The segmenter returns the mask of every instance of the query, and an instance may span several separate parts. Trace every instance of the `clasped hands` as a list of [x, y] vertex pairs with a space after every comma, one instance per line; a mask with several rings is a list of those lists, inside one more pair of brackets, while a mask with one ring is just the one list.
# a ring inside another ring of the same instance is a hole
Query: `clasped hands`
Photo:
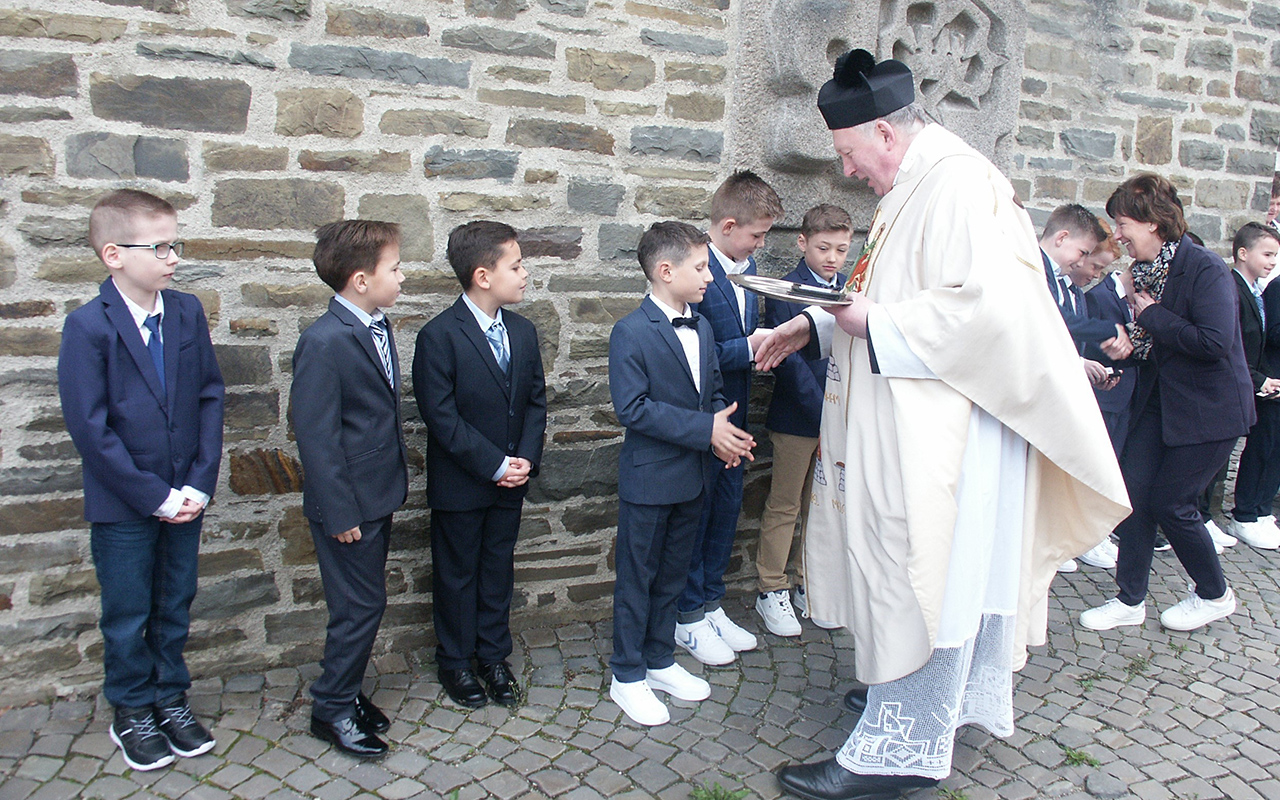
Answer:
[[161, 521], [170, 524], [183, 524], [194, 520], [204, 511], [204, 504], [188, 498], [184, 498], [183, 502], [177, 514], [169, 518], [161, 518]]
[[713, 428], [711, 436], [711, 444], [714, 455], [725, 463], [727, 469], [737, 467], [743, 458], [753, 461], [754, 457], [751, 451], [757, 444], [751, 435], [728, 420], [736, 410], [739, 404], [735, 401], [725, 408], [714, 414]]

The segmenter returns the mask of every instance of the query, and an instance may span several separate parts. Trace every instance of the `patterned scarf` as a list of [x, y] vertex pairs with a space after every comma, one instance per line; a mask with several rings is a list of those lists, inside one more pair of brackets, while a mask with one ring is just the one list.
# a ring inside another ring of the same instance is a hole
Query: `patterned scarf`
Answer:
[[[1179, 241], [1165, 241], [1153, 262], [1135, 262], [1131, 268], [1135, 292], [1147, 291], [1158, 303], [1161, 299], [1170, 264], [1178, 249]], [[1134, 348], [1132, 357], [1139, 360], [1148, 360], [1153, 342], [1149, 332], [1136, 321], [1127, 324], [1127, 331]]]

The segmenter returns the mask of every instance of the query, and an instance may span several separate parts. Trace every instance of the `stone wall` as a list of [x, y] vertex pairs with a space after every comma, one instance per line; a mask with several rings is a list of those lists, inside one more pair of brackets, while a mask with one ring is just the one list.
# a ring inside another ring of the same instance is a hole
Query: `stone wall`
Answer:
[[[79, 497], [78, 463], [60, 419], [54, 371], [62, 317], [94, 294], [104, 272], [85, 245], [85, 218], [95, 198], [114, 185], [142, 186], [177, 204], [187, 251], [175, 285], [202, 297], [228, 387], [226, 446], [221, 485], [208, 514], [189, 657], [197, 672], [226, 672], [316, 659], [323, 634], [323, 601], [300, 500], [300, 471], [287, 417], [290, 355], [298, 332], [322, 311], [328, 295], [308, 261], [314, 226], [345, 215], [397, 220], [405, 227], [406, 290], [393, 313], [402, 363], [410, 364], [415, 331], [457, 295], [442, 252], [449, 229], [469, 219], [498, 216], [519, 228], [533, 283], [523, 312], [540, 326], [551, 408], [544, 472], [532, 488], [517, 556], [516, 626], [608, 615], [619, 430], [609, 407], [605, 359], [611, 322], [635, 306], [644, 285], [633, 256], [642, 226], [667, 216], [701, 222], [714, 185], [736, 166], [770, 168], [744, 120], [776, 113], [777, 91], [757, 95], [766, 66], [744, 61], [768, 8], [810, 20], [823, 3], [704, 0], [427, 0], [419, 2], [295, 0], [5, 0], [0, 20], [0, 490], [0, 702], [94, 683], [101, 669], [94, 580]], [[981, 51], [997, 86], [1015, 88], [986, 109], [1009, 129], [982, 142], [1010, 172], [1037, 220], [1066, 199], [1097, 207], [1124, 173], [1149, 167], [1173, 176], [1186, 191], [1194, 228], [1214, 244], [1263, 208], [1280, 130], [1280, 12], [1263, 0], [1000, 3], [1001, 25], [968, 26], [979, 14], [964, 2], [937, 2], [927, 20], [885, 3], [859, 2], [858, 19], [906, 13], [893, 49], [914, 34], [922, 57], [945, 37], [962, 65]], [[431, 643], [429, 573], [422, 491], [423, 428], [406, 394], [412, 457], [411, 500], [398, 516], [388, 579], [392, 596], [380, 646], [407, 652]], [[769, 462], [751, 465], [734, 587], [746, 590]], [[791, 231], [773, 237], [762, 260], [770, 271], [789, 268], [795, 254]], [[826, 32], [826, 39], [871, 44], [875, 34]], [[795, 189], [785, 224], [793, 225], [808, 201]], [[984, 31], [983, 48], [963, 39], [972, 28]], [[850, 205], [870, 207], [870, 195], [858, 188]]]

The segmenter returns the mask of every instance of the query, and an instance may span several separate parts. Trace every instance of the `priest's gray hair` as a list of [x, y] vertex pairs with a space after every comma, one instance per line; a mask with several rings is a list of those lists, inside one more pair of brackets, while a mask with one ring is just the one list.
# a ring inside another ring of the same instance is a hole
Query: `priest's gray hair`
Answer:
[[913, 102], [904, 107], [890, 113], [881, 118], [898, 131], [909, 134], [916, 133], [932, 121], [924, 108], [917, 103]]

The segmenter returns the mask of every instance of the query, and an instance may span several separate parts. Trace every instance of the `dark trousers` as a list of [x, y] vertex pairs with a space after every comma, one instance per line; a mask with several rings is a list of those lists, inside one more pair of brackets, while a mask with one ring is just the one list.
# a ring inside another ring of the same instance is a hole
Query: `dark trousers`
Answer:
[[1102, 416], [1117, 458], [1123, 452], [1130, 424], [1131, 408], [1127, 405], [1117, 411], [1102, 411]]
[[621, 682], [643, 681], [647, 669], [662, 669], [673, 665], [677, 597], [685, 583], [704, 503], [702, 495], [688, 502], [668, 505], [642, 505], [620, 501], [616, 554], [616, 576], [614, 597], [613, 653], [610, 660], [611, 672]]
[[1235, 491], [1235, 507], [1232, 514], [1238, 522], [1256, 522], [1259, 518], [1271, 515], [1273, 501], [1280, 488], [1280, 402], [1264, 400], [1256, 403], [1257, 411], [1257, 422], [1250, 430], [1240, 458]]
[[738, 519], [742, 507], [745, 460], [734, 469], [718, 469], [710, 492], [702, 509], [697, 538], [694, 544], [685, 587], [677, 602], [679, 621], [683, 623], [695, 622], [703, 618], [706, 613], [718, 609], [725, 594], [724, 574], [727, 569], [736, 536]]
[[438, 666], [444, 669], [470, 668], [473, 657], [482, 665], [505, 661], [513, 651], [509, 622], [514, 583], [514, 555], [521, 515], [521, 505], [491, 507], [465, 511], [442, 511], [434, 508], [431, 513], [431, 544], [433, 563], [433, 615], [438, 644], [436, 654]]
[[91, 524], [90, 548], [101, 593], [101, 630], [104, 641], [104, 695], [113, 706], [130, 708], [145, 707], [188, 690], [192, 682], [182, 654], [189, 633], [190, 607], [197, 590], [198, 549], [203, 516], [185, 524], [168, 524], [154, 517], [135, 521]]
[[315, 545], [329, 617], [326, 633], [321, 676], [312, 683], [313, 716], [322, 722], [336, 722], [351, 716], [386, 606], [386, 566], [392, 515], [360, 525], [361, 539], [346, 544], [327, 534], [314, 521], [309, 524]]
[[1116, 576], [1120, 600], [1131, 606], [1141, 604], [1146, 598], [1157, 525], [1163, 530], [1177, 557], [1195, 584], [1197, 594], [1206, 599], [1218, 599], [1226, 593], [1226, 585], [1219, 561], [1197, 505], [1198, 498], [1234, 446], [1234, 439], [1171, 448], [1163, 443], [1159, 410], [1149, 407], [1139, 412], [1139, 419], [1130, 434], [1120, 464], [1134, 512], [1115, 529], [1120, 543]]

